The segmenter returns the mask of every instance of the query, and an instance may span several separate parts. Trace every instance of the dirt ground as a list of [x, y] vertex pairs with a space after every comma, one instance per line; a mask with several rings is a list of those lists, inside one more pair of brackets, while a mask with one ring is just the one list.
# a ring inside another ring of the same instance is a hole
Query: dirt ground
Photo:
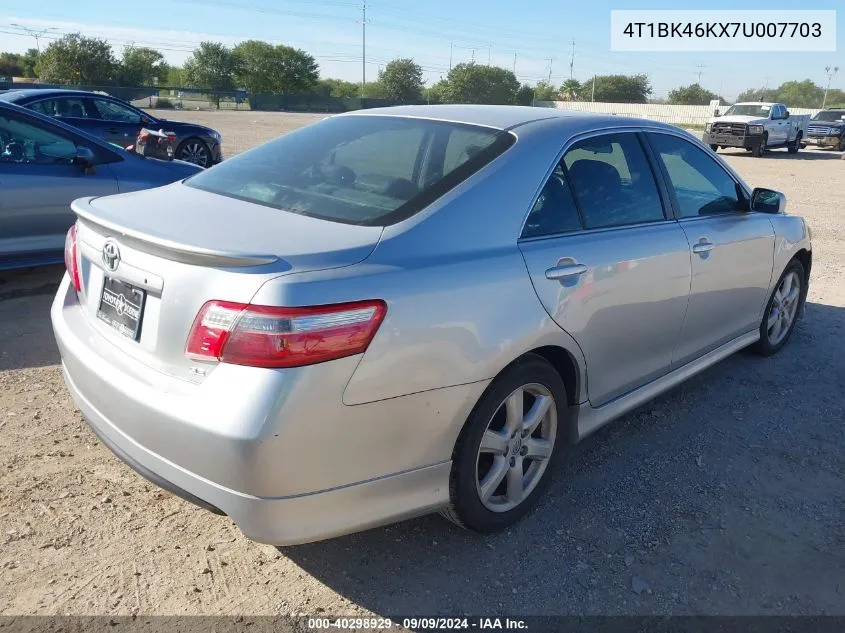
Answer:
[[[438, 517], [429, 517], [322, 543], [279, 550], [247, 541], [227, 518], [212, 515], [149, 485], [99, 444], [72, 405], [62, 380], [47, 312], [61, 268], [0, 274], [0, 614], [397, 614], [845, 614], [845, 283], [845, 164], [836, 153], [809, 150], [792, 157], [780, 150], [761, 160], [736, 152], [727, 158], [751, 184], [784, 190], [792, 212], [805, 214], [812, 226], [815, 259], [806, 315], [787, 348], [769, 360], [741, 352], [573, 447], [541, 506], [509, 532], [484, 538], [463, 532]], [[317, 117], [241, 112], [169, 112], [219, 129], [227, 156]]]

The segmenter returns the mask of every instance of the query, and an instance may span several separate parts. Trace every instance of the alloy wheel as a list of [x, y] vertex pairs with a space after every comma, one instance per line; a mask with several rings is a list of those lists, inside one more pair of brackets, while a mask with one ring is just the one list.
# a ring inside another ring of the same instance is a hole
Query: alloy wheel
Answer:
[[793, 270], [782, 279], [774, 295], [767, 321], [767, 336], [769, 343], [773, 346], [778, 345], [788, 333], [796, 317], [800, 301], [801, 289], [801, 282], [797, 272]]
[[476, 489], [482, 504], [489, 510], [501, 513], [514, 509], [527, 498], [542, 478], [553, 452], [557, 428], [557, 408], [551, 391], [543, 385], [530, 383], [516, 389], [502, 402], [489, 422], [481, 441], [476, 461]]
[[198, 141], [191, 141], [185, 143], [182, 147], [179, 157], [182, 160], [196, 164], [203, 167], [206, 167], [208, 163], [208, 151], [204, 145]]

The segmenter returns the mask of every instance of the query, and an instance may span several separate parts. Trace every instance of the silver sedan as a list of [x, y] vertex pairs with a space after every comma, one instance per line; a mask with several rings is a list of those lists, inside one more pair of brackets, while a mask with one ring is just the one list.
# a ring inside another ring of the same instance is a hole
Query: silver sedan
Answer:
[[803, 310], [812, 259], [809, 229], [801, 217], [784, 214], [785, 197], [769, 189], [752, 189], [699, 140], [674, 127], [637, 119], [498, 106], [430, 106], [371, 110], [332, 117], [274, 140], [179, 183], [140, 193], [77, 200], [72, 206], [78, 218], [66, 241], [67, 272], [51, 310], [68, 389], [92, 428], [117, 455], [153, 482], [204, 507], [231, 517], [248, 537], [273, 544], [302, 544], [438, 510], [472, 531], [489, 532], [508, 527], [528, 512], [549, 484], [564, 446], [746, 346], [773, 355], [786, 344]]

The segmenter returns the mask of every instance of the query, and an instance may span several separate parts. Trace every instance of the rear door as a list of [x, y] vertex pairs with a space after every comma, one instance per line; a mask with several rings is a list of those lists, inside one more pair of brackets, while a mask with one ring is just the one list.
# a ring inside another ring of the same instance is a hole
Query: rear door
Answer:
[[689, 245], [681, 228], [667, 213], [666, 194], [653, 170], [639, 134], [634, 131], [583, 137], [568, 146], [532, 208], [519, 243], [539, 299], [555, 321], [577, 341], [586, 359], [589, 397], [593, 406], [598, 406], [667, 373], [687, 305], [690, 280]]
[[748, 212], [744, 193], [739, 182], [711, 155], [688, 140], [669, 132], [650, 132], [647, 136], [666, 175], [677, 216], [691, 246], [692, 277], [689, 306], [672, 364], [680, 366], [757, 327], [761, 318], [772, 275], [774, 252], [774, 230], [767, 214]]
[[0, 259], [8, 260], [31, 256], [35, 257], [63, 250], [65, 235], [75, 218], [70, 209], [70, 202], [76, 198], [89, 195], [107, 195], [117, 192], [117, 183], [108, 165], [99, 165], [90, 172], [73, 163], [78, 140], [61, 130], [36, 119], [4, 110], [0, 115], [0, 143], [4, 146], [0, 154]]

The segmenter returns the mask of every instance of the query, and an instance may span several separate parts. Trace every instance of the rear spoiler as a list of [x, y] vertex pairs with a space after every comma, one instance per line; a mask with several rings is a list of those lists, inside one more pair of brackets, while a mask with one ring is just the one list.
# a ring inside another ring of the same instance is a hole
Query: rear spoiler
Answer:
[[98, 217], [97, 210], [90, 204], [96, 197], [87, 197], [74, 200], [71, 204], [71, 209], [84, 223], [96, 226], [110, 234], [118, 236], [127, 245], [168, 260], [194, 265], [224, 267], [242, 267], [272, 264], [279, 260], [275, 255], [255, 254], [211, 250], [177, 242], [124, 227], [110, 221]]

